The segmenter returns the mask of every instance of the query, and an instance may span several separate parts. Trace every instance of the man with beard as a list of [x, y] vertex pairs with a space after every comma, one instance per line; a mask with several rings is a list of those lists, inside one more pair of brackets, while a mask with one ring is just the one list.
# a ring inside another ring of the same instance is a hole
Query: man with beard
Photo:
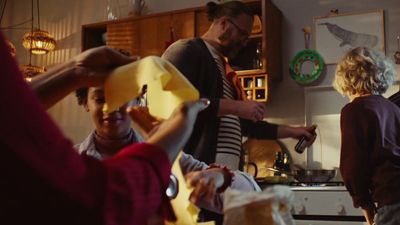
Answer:
[[233, 170], [241, 169], [240, 163], [242, 156], [242, 135], [258, 139], [273, 139], [291, 137], [299, 139], [304, 136], [312, 143], [315, 139], [312, 131], [315, 127], [295, 127], [273, 124], [263, 121], [266, 106], [262, 103], [242, 99], [240, 86], [237, 78], [225, 59], [234, 57], [247, 44], [253, 25], [253, 14], [250, 8], [240, 1], [231, 1], [219, 4], [212, 2], [207, 3], [207, 10], [208, 18], [212, 23], [206, 33], [200, 38], [180, 40], [171, 45], [165, 52], [162, 57], [168, 60], [177, 67], [199, 91], [201, 96], [210, 99], [210, 106], [199, 114], [193, 132], [189, 141], [184, 147], [184, 151], [192, 155], [197, 159], [209, 163], [216, 163], [226, 165]]
[[180, 40], [171, 45], [165, 52], [162, 57], [168, 60], [178, 68], [199, 91], [201, 96], [210, 99], [211, 103], [208, 108], [199, 114], [194, 131], [189, 142], [185, 147], [185, 152], [191, 154], [197, 159], [209, 163], [215, 163], [223, 164], [234, 170], [240, 169], [240, 162], [242, 142], [242, 135], [259, 139], [272, 139], [290, 137], [300, 139], [303, 135], [312, 140], [313, 136], [312, 131], [313, 127], [295, 127], [273, 124], [263, 121], [265, 110], [265, 105], [256, 101], [242, 100], [241, 95], [241, 90], [237, 82], [237, 78], [225, 59], [234, 57], [247, 43], [252, 30], [253, 14], [250, 8], [240, 1], [231, 1], [217, 5], [214, 1], [207, 4], [208, 19], [213, 21], [207, 32], [200, 38]]

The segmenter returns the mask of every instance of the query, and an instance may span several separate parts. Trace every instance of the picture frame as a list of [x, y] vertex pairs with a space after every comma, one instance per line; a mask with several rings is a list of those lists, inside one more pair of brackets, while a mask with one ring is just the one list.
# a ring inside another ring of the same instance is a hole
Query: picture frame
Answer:
[[361, 12], [341, 14], [334, 14], [327, 16], [313, 18], [314, 24], [314, 46], [316, 51], [319, 52], [324, 59], [325, 64], [337, 64], [346, 52], [356, 47], [367, 47], [378, 50], [385, 53], [385, 42], [384, 19], [384, 9], [379, 9], [375, 10]]

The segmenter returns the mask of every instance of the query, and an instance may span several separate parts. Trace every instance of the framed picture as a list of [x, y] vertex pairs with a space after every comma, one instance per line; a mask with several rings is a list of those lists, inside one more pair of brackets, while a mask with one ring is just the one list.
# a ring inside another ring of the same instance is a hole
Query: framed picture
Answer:
[[332, 15], [323, 17], [314, 17], [314, 36], [315, 48], [322, 56], [326, 64], [331, 64], [338, 63], [346, 52], [356, 47], [367, 47], [385, 52], [384, 22], [384, 11], [381, 9], [372, 11]]

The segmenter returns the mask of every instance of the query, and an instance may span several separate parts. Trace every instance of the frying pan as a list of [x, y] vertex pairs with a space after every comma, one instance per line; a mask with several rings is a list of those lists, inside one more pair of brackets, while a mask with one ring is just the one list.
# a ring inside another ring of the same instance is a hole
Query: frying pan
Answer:
[[[301, 183], [316, 183], [327, 182], [329, 181], [336, 176], [336, 170], [332, 169], [333, 170], [318, 169], [314, 170], [304, 169], [297, 169], [299, 170], [294, 170], [290, 172], [279, 171], [283, 174], [287, 176], [291, 176], [292, 177], [296, 180]], [[268, 170], [279, 172], [277, 170], [272, 168], [268, 168]]]
[[332, 170], [319, 169], [315, 170], [299, 169], [301, 170], [294, 170], [292, 174], [293, 176], [298, 182], [302, 183], [317, 182], [315, 183], [323, 182], [327, 182], [331, 180], [332, 178], [336, 176], [336, 170], [332, 169]]

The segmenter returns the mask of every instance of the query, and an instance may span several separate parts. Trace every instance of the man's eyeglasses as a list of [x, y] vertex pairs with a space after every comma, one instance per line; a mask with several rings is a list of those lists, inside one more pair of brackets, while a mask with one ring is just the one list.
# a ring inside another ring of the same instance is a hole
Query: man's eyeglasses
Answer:
[[230, 19], [227, 19], [227, 21], [229, 21], [238, 31], [241, 37], [243, 37], [244, 40], [247, 40], [249, 38], [250, 34], [248, 33], [249, 32], [243, 29], [238, 25]]

